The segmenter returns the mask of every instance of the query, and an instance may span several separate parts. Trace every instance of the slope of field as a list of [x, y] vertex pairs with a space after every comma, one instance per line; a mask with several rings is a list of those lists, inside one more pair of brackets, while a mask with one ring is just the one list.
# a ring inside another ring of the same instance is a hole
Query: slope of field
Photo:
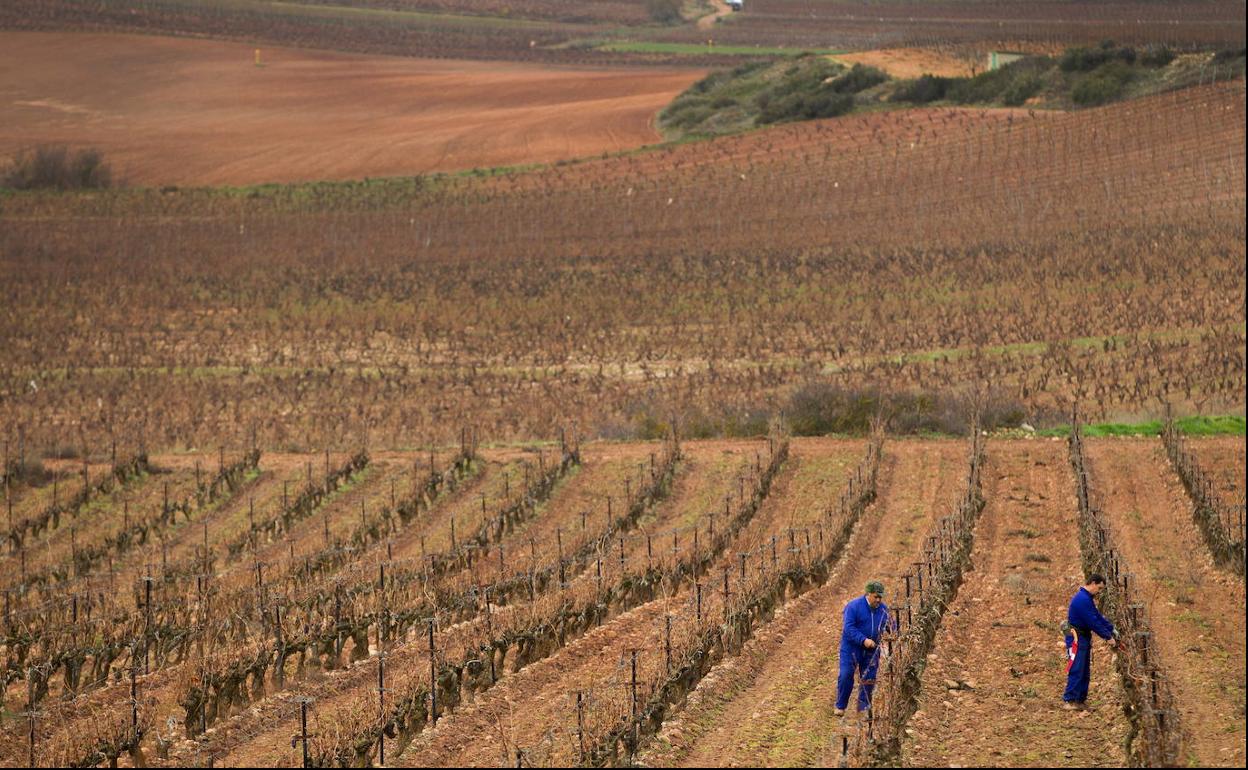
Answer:
[[1244, 580], [1216, 568], [1192, 518], [1191, 505], [1159, 442], [1142, 438], [1087, 442], [1092, 485], [1127, 561], [1135, 568], [1136, 587], [1150, 611], [1150, 622], [1161, 667], [1170, 679], [1183, 734], [1183, 759], [1191, 765], [1243, 765], [1245, 757], [1245, 595]]
[[1093, 677], [1088, 701], [1094, 713], [1072, 714], [1060, 708], [1065, 679], [1064, 642], [1059, 628], [1071, 596], [1082, 582], [1074, 487], [1062, 441], [992, 442], [987, 448], [983, 495], [987, 503], [976, 529], [971, 571], [944, 618], [931, 661], [924, 670], [919, 709], [911, 721], [903, 747], [904, 764], [911, 767], [996, 765], [1049, 767], [1122, 765], [1126, 758], [1123, 742], [1129, 726], [1122, 712], [1123, 693], [1108, 645], [1096, 640], [1093, 652]]
[[[1082, 401], [1091, 419], [1175, 409], [1204, 413], [1241, 408], [1244, 389], [1244, 107], [1242, 83], [1225, 83], [1062, 115], [941, 110], [859, 116], [495, 177], [429, 180], [410, 185], [289, 188], [246, 198], [208, 192], [128, 192], [77, 196], [15, 195], [4, 199], [0, 270], [9, 294], [0, 328], [10, 344], [0, 368], [0, 417], [47, 441], [72, 430], [98, 431], [98, 400], [108, 397], [121, 430], [160, 429], [163, 442], [217, 442], [257, 425], [262, 442], [330, 444], [376, 424], [373, 442], [443, 441], [467, 421], [500, 438], [549, 437], [573, 420], [604, 437], [636, 435], [682, 413], [700, 426], [749, 421], [813, 380], [855, 389], [881, 383], [943, 391], [991, 381], [1023, 409], [1050, 414], [1072, 398]], [[148, 269], [133, 275], [136, 253]]]
[[0, 117], [6, 127], [0, 139], [0, 158], [45, 142], [97, 147], [125, 181], [149, 185], [243, 184], [402, 175], [552, 161], [631, 148], [658, 140], [652, 117], [670, 99], [705, 73], [697, 70], [548, 68], [538, 65], [423, 60], [271, 47], [260, 48], [260, 66], [256, 66], [254, 45], [121, 34], [0, 32]]
[[886, 600], [900, 605], [905, 594], [897, 577], [920, 553], [920, 537], [952, 502], [962, 472], [964, 447], [955, 442], [891, 441], [885, 444], [877, 502], [863, 515], [837, 567], [825, 585], [790, 602], [739, 656], [725, 661], [708, 675], [676, 718], [671, 719], [641, 762], [647, 766], [808, 766], [817, 763], [842, 725], [832, 713], [835, 704], [841, 612], [845, 603], [861, 593], [868, 579], [882, 579], [889, 593]]

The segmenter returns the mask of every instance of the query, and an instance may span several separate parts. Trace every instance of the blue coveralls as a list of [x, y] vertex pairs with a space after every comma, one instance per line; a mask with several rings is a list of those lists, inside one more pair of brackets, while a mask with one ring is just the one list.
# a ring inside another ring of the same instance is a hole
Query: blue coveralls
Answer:
[[[861, 712], [868, 708], [877, 672], [880, 653], [879, 641], [882, 633], [892, 627], [888, 606], [882, 602], [877, 608], [872, 609], [865, 596], [860, 596], [846, 603], [843, 613], [843, 626], [839, 654], [839, 669], [836, 708], [842, 710], [846, 708], [853, 688], [856, 670], [861, 672], [862, 685], [859, 689], [858, 708]], [[876, 642], [876, 647], [869, 649], [862, 645], [867, 637]]]
[[1091, 663], [1092, 631], [1106, 640], [1113, 639], [1114, 627], [1099, 611], [1094, 602], [1094, 597], [1081, 587], [1069, 603], [1068, 620], [1073, 632], [1066, 636], [1068, 659], [1068, 681], [1063, 697], [1063, 701], [1081, 703], [1086, 700], [1089, 688]]

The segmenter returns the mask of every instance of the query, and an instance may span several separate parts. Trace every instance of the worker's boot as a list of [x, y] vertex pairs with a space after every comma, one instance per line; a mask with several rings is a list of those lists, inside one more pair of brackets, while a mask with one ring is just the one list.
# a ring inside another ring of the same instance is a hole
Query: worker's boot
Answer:
[[845, 714], [845, 709], [837, 708], [834, 711], [834, 715], [838, 717], [843, 717]]

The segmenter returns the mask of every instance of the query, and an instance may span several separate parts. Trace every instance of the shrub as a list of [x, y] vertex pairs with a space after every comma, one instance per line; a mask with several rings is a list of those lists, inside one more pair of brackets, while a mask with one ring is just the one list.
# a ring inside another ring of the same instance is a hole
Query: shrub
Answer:
[[890, 101], [923, 104], [944, 99], [954, 79], [924, 73], [920, 78], [906, 82], [890, 96]]
[[1212, 63], [1217, 64], [1221, 64], [1245, 58], [1246, 50], [1243, 46], [1237, 49], [1233, 48], [1223, 49], [1216, 52], [1212, 59]]
[[797, 71], [790, 74], [786, 73], [784, 77], [774, 84], [769, 90], [773, 97], [781, 97], [791, 94], [812, 93], [827, 87], [828, 81], [838, 79], [844, 71], [843, 67], [832, 62], [821, 60], [803, 61], [801, 65], [789, 69]]
[[805, 120], [834, 117], [844, 114], [853, 107], [853, 96], [846, 94], [824, 92], [812, 94], [792, 93], [778, 99], [760, 99], [759, 104], [761, 110], [756, 122], [766, 124], [795, 120]]
[[1003, 102], [1008, 94], [1011, 99], [1020, 104], [1039, 91], [1043, 84], [1043, 74], [1051, 69], [1052, 61], [1043, 57], [1029, 57], [1009, 63], [995, 70], [981, 73], [975, 77], [953, 80], [949, 86], [947, 98], [960, 104]]
[[685, 102], [665, 112], [664, 119], [669, 125], [685, 128], [696, 126], [713, 114], [715, 108], [701, 100]]
[[1076, 47], [1068, 48], [1064, 53], [1059, 63], [1062, 70], [1066, 72], [1090, 72], [1109, 62], [1118, 61], [1128, 64], [1134, 64], [1137, 57], [1135, 49], [1130, 47], [1116, 47], [1112, 41], [1105, 41], [1098, 47], [1092, 48]]
[[1163, 45], [1159, 46], [1151, 46], [1140, 56], [1139, 62], [1145, 66], [1156, 68], [1164, 67], [1172, 62], [1175, 57], [1175, 53], [1166, 46]]
[[681, 21], [682, 0], [646, 0], [646, 8], [651, 20], [666, 24]]
[[861, 64], [855, 64], [848, 72], [836, 78], [831, 84], [832, 89], [837, 93], [846, 94], [856, 94], [888, 80], [887, 74], [876, 68]]
[[101, 153], [94, 149], [86, 149], [71, 153], [65, 146], [39, 146], [32, 151], [21, 151], [0, 181], [1, 186], [22, 190], [45, 188], [64, 189], [97, 189], [110, 187], [112, 183], [111, 169], [104, 161]]
[[1081, 78], [1073, 87], [1071, 93], [1071, 100], [1081, 106], [1094, 106], [1101, 105], [1120, 98], [1132, 76], [1130, 68], [1121, 62], [1109, 62], [1093, 72]]
[[16, 459], [10, 461], [4, 475], [16, 482], [20, 482], [29, 486], [42, 487], [53, 481], [54, 473], [46, 467], [42, 461], [38, 460], [27, 459], [23, 462]]
[[1002, 94], [1001, 101], [1006, 106], [1015, 107], [1023, 105], [1029, 99], [1041, 90], [1043, 83], [1039, 76], [1032, 74], [1025, 74], [1014, 79]]
[[[886, 418], [890, 432], [902, 434], [925, 433], [967, 434], [975, 399], [961, 393], [912, 391], [886, 392], [874, 388], [848, 389], [830, 383], [811, 383], [793, 393], [784, 411], [794, 435], [822, 435], [830, 433], [860, 434], [869, 431], [872, 418], [878, 413]], [[981, 426], [984, 430], [1018, 427], [1027, 416], [1023, 406], [1011, 397], [993, 391], [980, 400]]]

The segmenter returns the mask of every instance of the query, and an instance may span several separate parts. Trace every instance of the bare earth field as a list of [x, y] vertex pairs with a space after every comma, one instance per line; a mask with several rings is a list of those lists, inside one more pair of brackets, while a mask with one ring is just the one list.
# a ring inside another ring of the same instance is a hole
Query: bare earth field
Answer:
[[261, 67], [255, 64], [255, 47], [246, 44], [133, 35], [2, 31], [0, 45], [0, 158], [43, 142], [98, 147], [127, 181], [137, 184], [218, 185], [389, 176], [543, 162], [632, 148], [660, 139], [652, 126], [654, 113], [705, 73], [698, 70], [571, 68], [496, 62], [441, 61], [266, 47], [260, 50]]
[[930, 74], [945, 77], [966, 77], [972, 74], [968, 61], [946, 53], [927, 48], [896, 48], [854, 52], [834, 55], [829, 58], [849, 64], [862, 64], [876, 67], [898, 78], [915, 78], [925, 74]]

